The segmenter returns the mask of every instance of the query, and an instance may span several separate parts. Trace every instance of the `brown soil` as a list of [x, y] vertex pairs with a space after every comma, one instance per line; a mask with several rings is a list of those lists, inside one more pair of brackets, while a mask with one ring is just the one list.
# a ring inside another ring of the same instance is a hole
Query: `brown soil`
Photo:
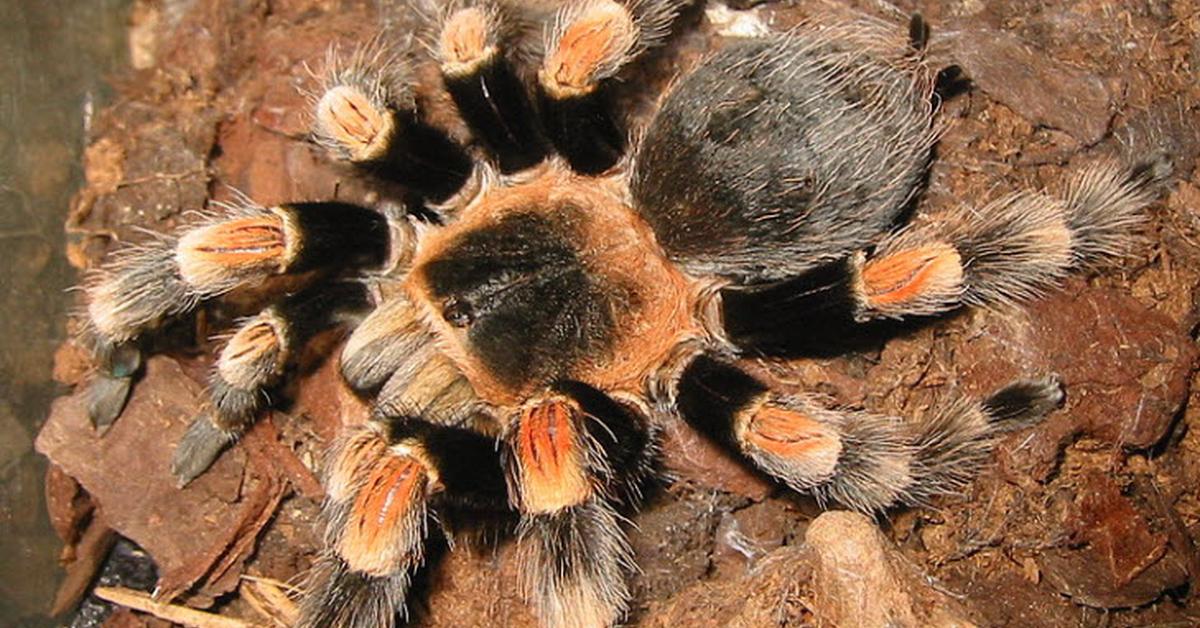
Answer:
[[[1200, 573], [1200, 429], [1194, 331], [1200, 320], [1200, 170], [1200, 4], [1193, 0], [844, 1], [740, 2], [778, 30], [815, 15], [866, 13], [903, 25], [918, 10], [932, 26], [931, 56], [937, 65], [958, 65], [970, 84], [941, 107], [946, 126], [921, 212], [961, 203], [979, 205], [1005, 190], [1057, 184], [1072, 167], [1107, 153], [1131, 157], [1164, 150], [1174, 159], [1176, 182], [1150, 210], [1145, 236], [1129, 260], [1099, 276], [1070, 279], [1064, 290], [1019, 311], [971, 311], [837, 358], [762, 364], [786, 384], [829, 394], [842, 403], [911, 417], [951, 393], [984, 394], [1019, 376], [1060, 373], [1069, 391], [1066, 406], [1037, 428], [1012, 435], [967, 495], [880, 517], [881, 550], [899, 570], [914, 611], [897, 622], [942, 623], [946, 613], [983, 626], [1180, 626], [1200, 623], [1191, 583]], [[384, 16], [400, 31], [410, 27], [404, 9], [348, 0], [146, 1], [136, 2], [130, 40], [135, 69], [114, 79], [121, 98], [97, 115], [85, 162], [87, 179], [67, 224], [72, 264], [89, 269], [120, 242], [139, 239], [139, 227], [162, 231], [239, 189], [260, 203], [333, 198], [375, 205], [389, 197], [334, 163], [307, 138], [303, 88], [312, 85], [304, 64], [318, 65], [330, 43], [363, 40]], [[103, 438], [87, 426], [80, 393], [59, 400], [37, 446], [55, 465], [46, 481], [52, 520], [76, 557], [75, 594], [111, 543], [109, 528], [141, 545], [157, 562], [161, 597], [265, 624], [243, 574], [299, 583], [320, 544], [314, 524], [322, 491], [313, 474], [324, 444], [361, 405], [344, 390], [327, 356], [338, 337], [320, 338], [283, 411], [274, 411], [197, 482], [180, 492], [168, 474], [170, 452], [198, 407], [212, 345], [206, 338], [261, 299], [248, 295], [211, 306], [151, 361], [125, 414]], [[818, 508], [742, 468], [680, 425], [668, 429], [665, 479], [629, 529], [642, 573], [636, 579], [633, 625], [823, 625], [859, 621], [836, 601], [823, 547], [804, 539]], [[503, 541], [493, 548], [447, 553], [429, 570], [411, 607], [419, 625], [534, 625], [519, 595], [511, 547]], [[683, 20], [686, 31], [624, 86], [628, 94], [654, 92], [717, 36], [699, 7]], [[68, 343], [57, 354], [55, 377], [68, 384], [84, 383], [88, 366], [83, 352]], [[466, 139], [436, 88], [421, 103], [457, 137]], [[123, 612], [110, 625], [149, 625], [149, 619]], [[646, 99], [630, 97], [630, 107], [644, 115]], [[893, 603], [867, 597], [861, 607]]]

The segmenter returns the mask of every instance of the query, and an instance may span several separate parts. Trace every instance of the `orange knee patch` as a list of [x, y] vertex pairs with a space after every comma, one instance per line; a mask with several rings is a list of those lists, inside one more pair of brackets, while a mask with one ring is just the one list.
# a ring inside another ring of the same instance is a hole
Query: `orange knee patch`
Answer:
[[369, 424], [354, 429], [340, 441], [326, 471], [326, 490], [328, 498], [335, 502], [344, 502], [351, 499], [353, 489], [361, 474], [383, 456], [387, 449], [387, 444], [382, 434]]
[[955, 295], [961, 290], [963, 275], [961, 256], [952, 246], [942, 243], [936, 243], [884, 256], [867, 262], [861, 271], [861, 280], [867, 303], [871, 307], [887, 308], [920, 300], [927, 297], [942, 299]]
[[176, 259], [182, 278], [189, 284], [201, 289], [223, 285], [232, 279], [256, 272], [267, 274], [282, 272], [286, 267], [290, 253], [287, 231], [282, 216], [275, 213], [264, 213], [263, 215], [230, 220], [192, 230], [182, 236], [176, 249]]
[[577, 433], [580, 410], [573, 402], [561, 399], [545, 401], [526, 409], [522, 414], [514, 447], [519, 468], [521, 506], [528, 513], [552, 513], [583, 502], [591, 495], [591, 487], [584, 464], [584, 454], [581, 435]]
[[286, 356], [284, 354], [284, 342], [274, 322], [262, 315], [259, 319], [240, 329], [229, 341], [222, 351], [217, 366], [220, 376], [230, 385], [243, 390], [250, 390], [269, 383], [261, 378], [264, 373], [270, 378], [281, 373]]
[[419, 560], [425, 513], [428, 472], [421, 462], [406, 456], [386, 455], [369, 471], [354, 500], [337, 545], [337, 552], [352, 570], [376, 576], [391, 575]]
[[818, 472], [832, 472], [841, 451], [841, 441], [835, 429], [799, 411], [764, 404], [758, 407], [748, 419], [744, 419], [738, 430], [738, 436], [743, 445], [774, 456], [800, 462]]
[[606, 71], [613, 70], [633, 48], [637, 40], [637, 27], [627, 9], [616, 2], [604, 1], [593, 3], [580, 12], [559, 36], [556, 46], [545, 60], [540, 76], [541, 81], [551, 95], [557, 98], [567, 98], [588, 94], [595, 88], [596, 77]]
[[492, 31], [494, 27], [491, 17], [481, 8], [473, 7], [458, 11], [451, 16], [444, 25], [439, 41], [439, 46], [443, 72], [452, 77], [462, 76], [470, 73], [481, 63], [494, 56], [497, 51], [492, 42]]
[[328, 90], [318, 102], [316, 109], [317, 122], [326, 135], [344, 149], [352, 161], [370, 161], [382, 157], [390, 144], [395, 128], [395, 121], [390, 111], [376, 104], [359, 89], [344, 84]]

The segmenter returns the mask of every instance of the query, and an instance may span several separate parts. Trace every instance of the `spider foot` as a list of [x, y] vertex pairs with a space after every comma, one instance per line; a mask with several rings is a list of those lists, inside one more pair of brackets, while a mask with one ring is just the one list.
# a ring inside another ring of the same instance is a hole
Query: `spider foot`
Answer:
[[1061, 406], [1065, 398], [1062, 380], [1056, 374], [1042, 378], [1021, 380], [1012, 383], [998, 391], [982, 402], [983, 409], [995, 427], [1001, 431], [1011, 431], [1020, 429], [1038, 423], [1049, 413]]
[[203, 413], [191, 423], [184, 436], [176, 447], [172, 460], [171, 473], [175, 476], [178, 488], [183, 488], [208, 469], [224, 450], [237, 440], [240, 433], [226, 431], [217, 426], [209, 415]]
[[127, 342], [112, 346], [106, 346], [98, 351], [102, 365], [89, 385], [87, 396], [88, 417], [95, 429], [102, 434], [107, 431], [120, 415], [128, 401], [134, 379], [141, 368], [143, 357], [140, 350], [134, 343]]
[[129, 398], [133, 381], [133, 377], [115, 377], [101, 373], [94, 377], [89, 386], [87, 395], [88, 415], [93, 428], [102, 434], [106, 432], [121, 414]]

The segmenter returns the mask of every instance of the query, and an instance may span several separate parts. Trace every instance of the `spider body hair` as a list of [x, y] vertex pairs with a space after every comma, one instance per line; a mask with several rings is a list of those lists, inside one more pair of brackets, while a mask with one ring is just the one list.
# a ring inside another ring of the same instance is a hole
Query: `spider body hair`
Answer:
[[503, 51], [511, 48], [520, 32], [520, 26], [511, 23], [519, 19], [503, 6], [490, 2], [473, 2], [448, 9], [440, 22], [437, 51], [444, 83], [461, 116], [478, 135], [478, 139], [495, 159], [501, 172], [510, 173], [529, 168], [547, 157], [550, 149], [537, 124], [537, 116], [529, 93], [512, 59]]
[[[449, 541], [490, 516], [515, 526], [524, 589], [544, 625], [599, 628], [621, 622], [629, 607], [633, 555], [624, 531], [622, 510], [636, 506], [657, 454], [657, 434], [663, 421], [681, 420], [790, 489], [866, 512], [927, 503], [970, 482], [1003, 434], [1034, 424], [1061, 404], [1063, 391], [1055, 376], [1017, 380], [979, 401], [955, 395], [911, 420], [831, 404], [819, 395], [790, 391], [743, 365], [746, 357], [867, 335], [894, 321], [920, 321], [965, 306], [1002, 306], [1039, 296], [1068, 273], [1122, 253], [1165, 168], [1101, 163], [1080, 170], [1060, 194], [1025, 190], [973, 209], [919, 218], [897, 227], [922, 189], [939, 129], [934, 118], [934, 76], [922, 59], [929, 29], [915, 18], [906, 37], [874, 22], [805, 26], [791, 33], [729, 41], [670, 87], [644, 132], [627, 136], [608, 96], [632, 61], [663, 42], [683, 0], [574, 0], [545, 21], [537, 72], [527, 77], [528, 17], [509, 1], [454, 0], [433, 11], [431, 49], [449, 93], [487, 162], [473, 168], [469, 151], [421, 120], [407, 64], [378, 38], [345, 61], [331, 56], [313, 98], [315, 136], [340, 158], [376, 178], [413, 186], [409, 217], [334, 202], [249, 207], [119, 255], [88, 283], [90, 330], [109, 370], [96, 380], [94, 415], [117, 415], [141, 355], [124, 351], [147, 329], [208, 299], [278, 274], [382, 271], [376, 303], [342, 348], [340, 371], [353, 391], [371, 400], [370, 418], [339, 436], [325, 464], [325, 549], [312, 573], [299, 624], [303, 628], [393, 626], [433, 536]], [[326, 304], [309, 315], [290, 299], [244, 324], [221, 352], [210, 388], [214, 414], [198, 417], [176, 452], [180, 478], [198, 474], [254, 418], [298, 345], [346, 300], [321, 291]]]
[[701, 333], [695, 313], [700, 292], [659, 253], [648, 230], [610, 185], [590, 181], [553, 164], [519, 186], [488, 189], [461, 211], [460, 219], [422, 241], [403, 289], [438, 339], [438, 347], [459, 367], [482, 399], [495, 405], [516, 405], [559, 380], [583, 381], [605, 391], [637, 392], [642, 381], [684, 336]]
[[[920, 186], [937, 132], [932, 125], [931, 78], [918, 57], [901, 42], [888, 54], [877, 54], [880, 43], [861, 45], [862, 33], [843, 28], [731, 42], [685, 78], [668, 94], [641, 142], [630, 183], [635, 204], [671, 260], [693, 274], [722, 276], [740, 284], [788, 279], [851, 250], [867, 247], [896, 220]], [[863, 26], [887, 43], [887, 32]]]
[[578, 173], [595, 174], [609, 169], [619, 161], [627, 145], [622, 122], [613, 113], [612, 82], [622, 68], [647, 51], [661, 44], [683, 3], [677, 0], [576, 0], [565, 3], [546, 32], [542, 65], [538, 73], [539, 103], [545, 128], [556, 149]]
[[394, 626], [396, 614], [406, 615], [405, 599], [413, 574], [423, 563], [430, 524], [439, 525], [447, 536], [452, 536], [456, 516], [502, 511], [507, 497], [493, 440], [470, 430], [435, 425], [410, 416], [398, 415], [387, 419], [373, 420], [344, 434], [332, 448], [326, 467], [327, 498], [324, 505], [327, 550], [313, 570], [298, 626], [304, 628], [339, 626], [350, 628], [374, 628]]

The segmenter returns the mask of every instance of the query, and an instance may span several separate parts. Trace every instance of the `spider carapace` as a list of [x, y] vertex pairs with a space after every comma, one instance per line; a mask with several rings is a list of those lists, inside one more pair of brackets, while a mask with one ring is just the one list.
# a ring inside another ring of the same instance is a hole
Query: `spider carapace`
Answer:
[[911, 420], [831, 406], [821, 395], [786, 392], [739, 358], [797, 350], [897, 319], [926, 319], [964, 307], [1013, 304], [1053, 288], [1066, 273], [1121, 254], [1166, 165], [1161, 160], [1127, 165], [1099, 158], [1068, 180], [1059, 194], [1024, 190], [976, 207], [906, 218], [919, 197], [938, 134], [934, 75], [923, 59], [923, 38], [875, 21], [815, 22], [786, 33], [727, 39], [669, 86], [647, 123], [636, 125], [616, 111], [613, 86], [639, 58], [663, 44], [686, 3], [682, 0], [573, 0], [551, 9], [543, 3], [458, 0], [418, 6], [429, 25], [421, 38], [473, 140], [466, 148], [423, 120], [414, 96], [414, 56], [384, 35], [344, 55], [333, 49], [312, 95], [315, 140], [365, 174], [410, 189], [408, 214], [323, 201], [259, 207], [249, 201], [117, 254], [87, 280], [87, 337], [102, 367], [93, 384], [91, 412], [99, 424], [117, 417], [139, 362], [139, 340], [161, 323], [240, 287], [280, 274], [307, 275], [310, 284], [235, 329], [215, 362], [209, 403], [176, 449], [174, 471], [182, 484], [197, 476], [252, 423], [309, 335], [365, 310], [339, 355], [344, 381], [373, 404], [371, 420], [345, 429], [326, 460], [325, 550], [308, 584], [302, 626], [392, 626], [405, 601], [433, 524], [452, 536], [461, 522], [514, 512], [527, 595], [546, 626], [606, 626], [620, 621], [628, 608], [634, 559], [621, 523], [652, 476], [660, 426], [680, 419], [789, 488], [866, 512], [915, 503], [961, 488], [986, 460], [998, 435], [1030, 425], [1057, 406], [1064, 393], [1054, 376], [1014, 382], [984, 400], [959, 398]]

